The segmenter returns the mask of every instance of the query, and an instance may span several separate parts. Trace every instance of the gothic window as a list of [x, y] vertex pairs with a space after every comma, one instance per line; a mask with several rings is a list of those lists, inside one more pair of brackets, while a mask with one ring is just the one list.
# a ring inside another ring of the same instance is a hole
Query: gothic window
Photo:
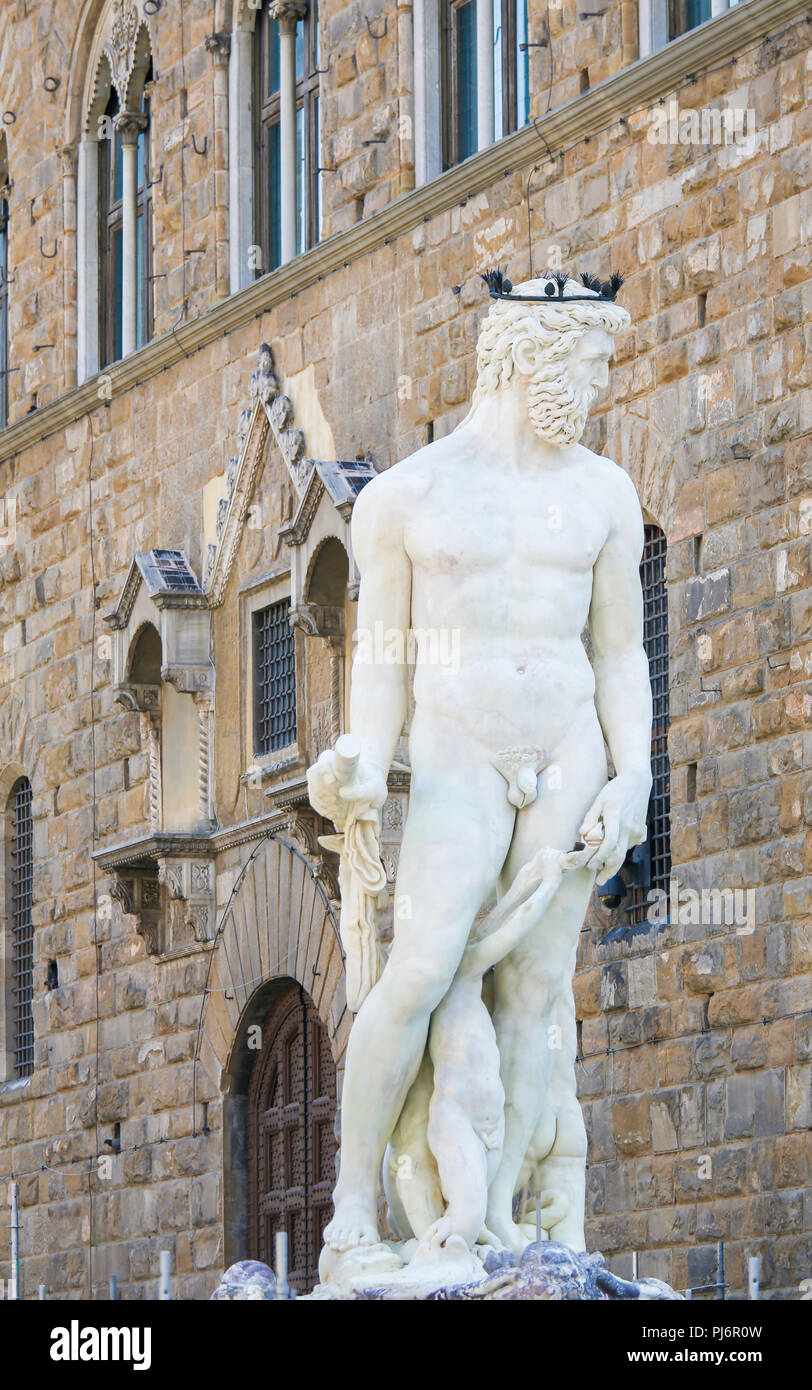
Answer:
[[653, 889], [668, 892], [671, 871], [670, 830], [670, 769], [667, 747], [669, 720], [669, 664], [667, 594], [665, 575], [667, 546], [665, 535], [658, 526], [646, 525], [641, 573], [644, 607], [644, 645], [648, 657], [653, 706], [651, 757], [653, 783], [647, 816], [648, 836], [646, 843], [632, 851], [630, 918], [633, 925], [646, 920], [650, 908], [648, 895]]
[[255, 611], [252, 616], [254, 711], [254, 755], [262, 756], [286, 747], [295, 742], [297, 734], [294, 635], [289, 623], [290, 603], [281, 601]]
[[293, 980], [279, 993], [262, 1028], [262, 1049], [257, 1058], [249, 1085], [249, 1178], [250, 1256], [274, 1267], [276, 1233], [288, 1233], [289, 1282], [300, 1293], [309, 1292], [318, 1279], [318, 1260], [325, 1226], [330, 1217], [335, 1160], [336, 1075], [328, 1037], [310, 997]]
[[[317, 4], [312, 0], [304, 17], [296, 17], [297, 4], [265, 5], [258, 17], [255, 34], [255, 173], [258, 233], [261, 261], [255, 267], [260, 273], [271, 270], [317, 243], [321, 228], [320, 172], [319, 33]], [[292, 116], [293, 126], [287, 131], [286, 124]]]
[[9, 1029], [9, 1048], [12, 1078], [20, 1079], [31, 1075], [34, 1067], [34, 1033], [32, 1009], [33, 989], [33, 954], [34, 940], [32, 916], [33, 894], [33, 841], [32, 788], [27, 778], [20, 778], [13, 786], [7, 808], [6, 879], [9, 950], [9, 972], [6, 985]]
[[108, 0], [95, 26], [82, 99], [82, 124], [77, 167], [77, 225], [78, 375], [80, 382], [139, 348], [152, 337], [152, 252], [150, 148], [150, 86], [152, 78], [151, 43], [147, 22], [136, 5], [127, 6]]
[[100, 144], [99, 175], [99, 253], [101, 292], [99, 297], [101, 366], [120, 360], [124, 354], [124, 305], [125, 283], [124, 230], [124, 142], [131, 139], [135, 144], [135, 251], [133, 292], [135, 306], [132, 349], [140, 347], [152, 336], [151, 293], [151, 197], [149, 163], [149, 100], [142, 96], [137, 119], [130, 123], [121, 116], [118, 95], [113, 89], [105, 113], [105, 138]]

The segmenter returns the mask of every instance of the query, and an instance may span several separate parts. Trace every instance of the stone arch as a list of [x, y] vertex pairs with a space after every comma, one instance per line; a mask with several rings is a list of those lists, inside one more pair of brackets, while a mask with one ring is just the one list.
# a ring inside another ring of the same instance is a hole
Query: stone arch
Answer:
[[138, 684], [147, 683], [161, 685], [162, 645], [160, 634], [154, 624], [145, 621], [137, 629], [130, 644], [125, 665], [125, 680]]
[[30, 716], [23, 702], [12, 693], [0, 705], [0, 789], [13, 769], [18, 768], [17, 776], [26, 776], [30, 780], [36, 797], [42, 790], [39, 775], [39, 745]]
[[321, 606], [335, 604], [342, 605], [349, 576], [349, 559], [345, 545], [338, 536], [328, 535], [321, 539], [309, 560], [304, 587], [304, 597], [306, 602]]
[[351, 1019], [347, 1008], [342, 954], [339, 941], [337, 907], [308, 856], [276, 833], [242, 849], [241, 861], [226, 872], [235, 879], [220, 919], [197, 1041], [196, 1098], [203, 1099], [208, 1079], [212, 1095], [223, 1094], [224, 1228], [226, 1263], [245, 1257], [248, 1246], [248, 1185], [247, 1116], [249, 1080], [257, 1053], [251, 1030], [261, 1027], [276, 996], [293, 981], [299, 983], [311, 999], [327, 1033], [340, 1087], [342, 1068]]
[[304, 853], [278, 834], [271, 834], [250, 849], [246, 846], [242, 862], [228, 871], [240, 887], [231, 889], [228, 903], [219, 908], [218, 931], [198, 1040], [198, 1064], [217, 1091], [228, 1092], [232, 1077], [240, 1078], [240, 1051], [246, 1047], [247, 1031], [265, 1005], [264, 988], [271, 982], [286, 977], [300, 982], [310, 995], [326, 1029], [336, 1065], [340, 1070], [351, 1021], [346, 1005], [343, 959], [339, 940], [337, 904], [329, 895], [318, 869]]
[[71, 54], [65, 115], [64, 144], [73, 145], [85, 134], [95, 134], [97, 117], [104, 112], [111, 86], [116, 86], [123, 108], [131, 94], [140, 101], [144, 77], [155, 49], [154, 36], [149, 16], [145, 13], [142, 0], [125, 0], [123, 8], [125, 15], [134, 10], [137, 21], [128, 50], [133, 60], [125, 66], [117, 82], [111, 57], [113, 51], [111, 43], [114, 15], [114, 0], [85, 0], [78, 22]]
[[607, 451], [627, 472], [635, 485], [644, 514], [671, 538], [677, 519], [681, 481], [673, 444], [650, 416], [641, 416], [631, 409], [624, 415], [622, 426], [618, 420], [613, 438], [611, 430]]

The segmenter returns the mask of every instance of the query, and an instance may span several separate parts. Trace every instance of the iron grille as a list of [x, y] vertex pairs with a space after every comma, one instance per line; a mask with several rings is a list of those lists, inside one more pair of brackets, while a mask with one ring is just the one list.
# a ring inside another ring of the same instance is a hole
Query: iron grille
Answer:
[[10, 858], [10, 878], [12, 1042], [14, 1074], [18, 1078], [31, 1076], [34, 1065], [34, 1033], [32, 1007], [33, 991], [33, 947], [34, 943], [32, 914], [33, 892], [33, 840], [32, 789], [28, 779], [21, 779], [12, 791], [12, 816]]
[[255, 755], [263, 755], [286, 747], [295, 741], [297, 733], [294, 642], [294, 636], [289, 623], [289, 602], [282, 601], [257, 611], [253, 616], [254, 730]]
[[648, 833], [646, 847], [649, 869], [644, 881], [633, 884], [630, 899], [630, 922], [635, 925], [645, 921], [649, 910], [647, 895], [653, 889], [668, 891], [671, 869], [670, 832], [670, 770], [667, 747], [669, 719], [669, 668], [667, 595], [665, 575], [667, 546], [664, 533], [656, 525], [646, 525], [642, 564], [640, 568], [644, 608], [644, 645], [648, 658], [653, 707], [651, 751], [652, 787], [647, 817]]

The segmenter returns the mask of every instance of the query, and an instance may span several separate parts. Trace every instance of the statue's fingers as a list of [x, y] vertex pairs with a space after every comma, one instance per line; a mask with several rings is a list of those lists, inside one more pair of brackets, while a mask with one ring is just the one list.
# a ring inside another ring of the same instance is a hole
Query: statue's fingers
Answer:
[[618, 814], [609, 808], [604, 811], [602, 837], [600, 843], [595, 848], [588, 862], [590, 867], [600, 869], [605, 863], [608, 856], [614, 852], [618, 840], [620, 827]]

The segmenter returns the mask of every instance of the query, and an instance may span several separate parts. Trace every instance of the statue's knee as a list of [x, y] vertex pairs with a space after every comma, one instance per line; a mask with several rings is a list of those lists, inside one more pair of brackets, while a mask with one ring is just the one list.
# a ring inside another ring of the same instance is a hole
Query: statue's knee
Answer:
[[449, 988], [453, 974], [435, 961], [416, 959], [398, 962], [389, 972], [388, 989], [390, 1007], [397, 1016], [403, 1019], [430, 1014], [436, 1008]]

